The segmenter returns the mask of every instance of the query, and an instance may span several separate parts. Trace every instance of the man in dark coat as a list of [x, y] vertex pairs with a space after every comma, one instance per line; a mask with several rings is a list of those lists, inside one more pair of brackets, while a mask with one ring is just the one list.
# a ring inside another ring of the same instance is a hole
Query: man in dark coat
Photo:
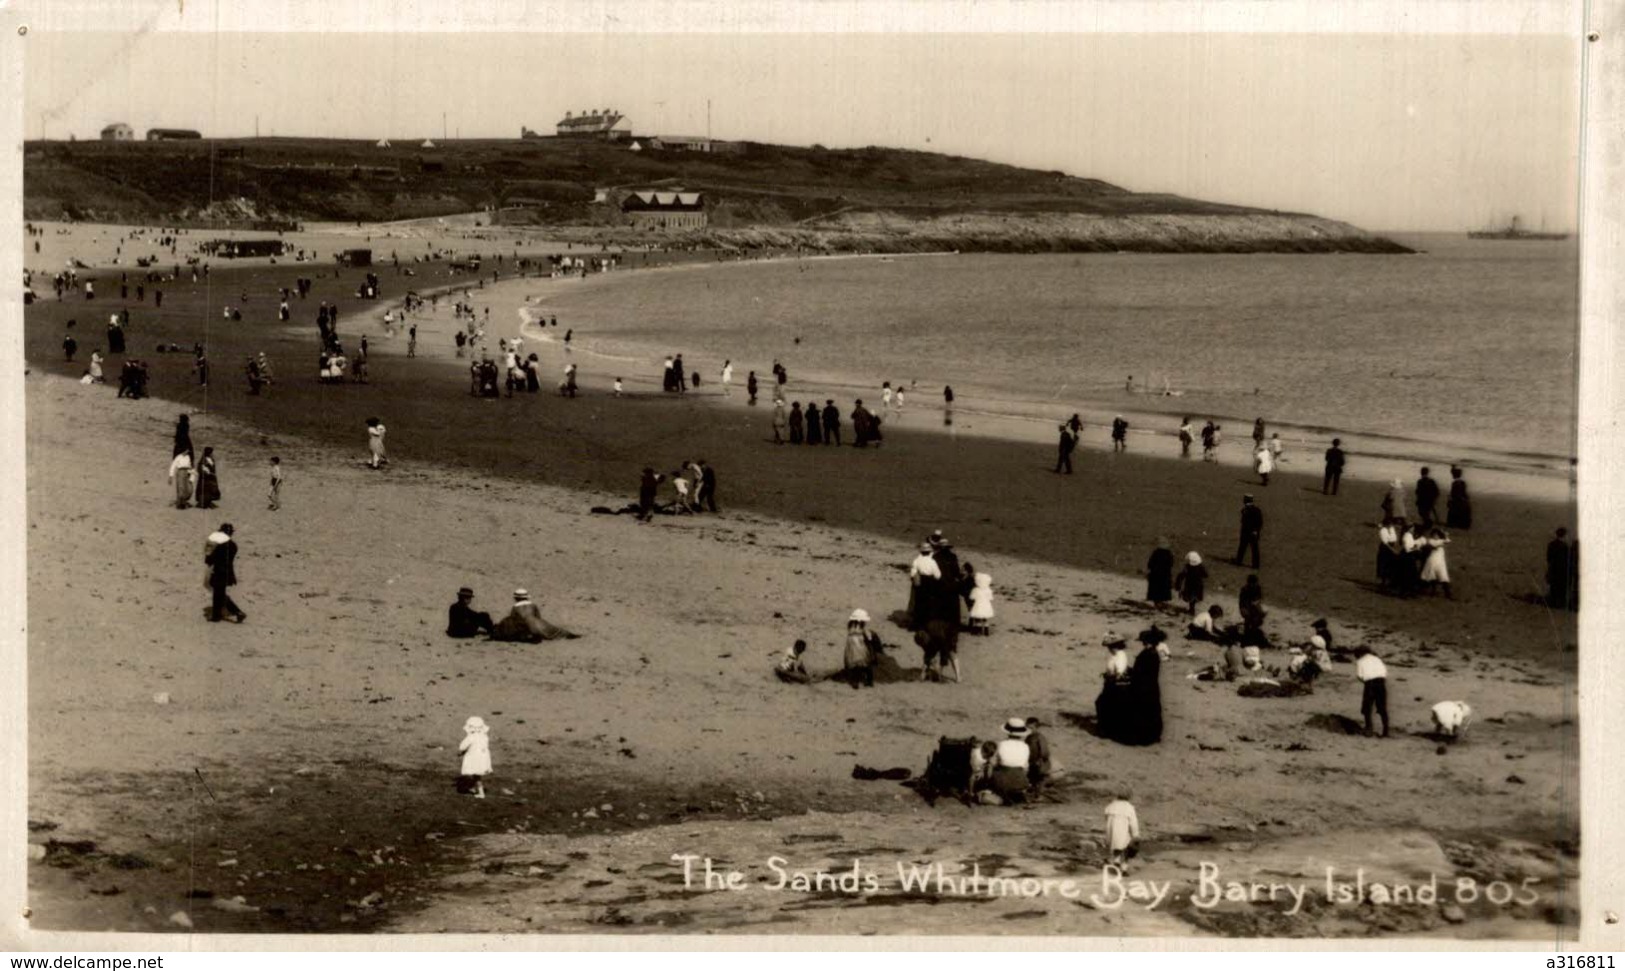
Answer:
[[935, 615], [948, 623], [953, 633], [953, 640], [957, 642], [957, 635], [962, 619], [962, 606], [956, 588], [962, 573], [960, 562], [950, 543], [944, 539], [936, 543], [936, 549], [932, 555], [939, 568], [941, 575], [939, 591], [932, 598]]
[[1568, 609], [1571, 599], [1570, 595], [1572, 551], [1565, 528], [1558, 528], [1553, 539], [1549, 542], [1546, 552], [1547, 605], [1555, 609]]
[[1072, 454], [1076, 447], [1077, 439], [1071, 428], [1067, 424], [1063, 424], [1059, 427], [1058, 460], [1054, 472], [1072, 474]]
[[1341, 477], [1346, 460], [1346, 456], [1341, 447], [1341, 438], [1334, 438], [1331, 447], [1325, 452], [1325, 468], [1322, 491], [1324, 495], [1337, 495]]
[[228, 588], [238, 583], [233, 564], [239, 548], [233, 539], [234, 527], [229, 522], [221, 526], [219, 532], [225, 536], [224, 542], [218, 542], [205, 554], [205, 562], [210, 568], [209, 583], [212, 593], [212, 602], [209, 617], [210, 622], [221, 622], [223, 613], [229, 613], [238, 624], [247, 619], [245, 615], [228, 594]]
[[1416, 482], [1414, 496], [1421, 525], [1425, 529], [1431, 528], [1434, 524], [1436, 516], [1436, 506], [1441, 492], [1436, 481], [1431, 478], [1429, 468], [1423, 467], [1420, 471], [1420, 477]]
[[1237, 551], [1233, 562], [1239, 566], [1243, 565], [1243, 556], [1250, 551], [1251, 557], [1251, 569], [1260, 569], [1260, 551], [1259, 542], [1263, 525], [1263, 515], [1261, 509], [1254, 504], [1254, 497], [1250, 494], [1243, 496], [1243, 503], [1240, 515], [1240, 534]]
[[471, 638], [482, 632], [490, 633], [493, 623], [490, 613], [474, 611], [471, 604], [474, 594], [472, 588], [464, 587], [459, 590], [457, 601], [449, 608], [447, 636], [455, 638]]
[[658, 484], [663, 477], [655, 473], [653, 469], [646, 466], [642, 473], [639, 491], [639, 509], [637, 519], [647, 521], [652, 518], [655, 506], [655, 501]]
[[716, 513], [718, 510], [715, 499], [716, 489], [716, 475], [714, 469], [702, 458], [698, 463], [701, 471], [701, 476], [697, 501], [702, 501], [709, 512]]
[[837, 446], [841, 445], [841, 428], [839, 411], [832, 401], [827, 399], [822, 413], [823, 425], [823, 444], [828, 445], [832, 444]]

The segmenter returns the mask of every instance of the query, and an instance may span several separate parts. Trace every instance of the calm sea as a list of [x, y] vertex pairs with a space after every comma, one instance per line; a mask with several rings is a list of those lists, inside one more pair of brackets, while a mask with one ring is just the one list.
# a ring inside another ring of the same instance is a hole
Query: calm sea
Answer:
[[1245, 437], [1255, 414], [1307, 434], [1330, 431], [1560, 461], [1571, 454], [1576, 405], [1578, 247], [1575, 242], [1474, 241], [1461, 236], [1402, 237], [1423, 252], [1410, 256], [1324, 255], [970, 255], [765, 262], [615, 274], [549, 293], [545, 307], [574, 329], [579, 346], [640, 361], [679, 351], [711, 381], [724, 357], [735, 360], [737, 382], [781, 359], [791, 372], [857, 388], [915, 384], [920, 404], [939, 403], [943, 384], [953, 385], [961, 408], [985, 401], [1045, 415], [1088, 407], [1147, 414], [1222, 416], [1231, 442]]

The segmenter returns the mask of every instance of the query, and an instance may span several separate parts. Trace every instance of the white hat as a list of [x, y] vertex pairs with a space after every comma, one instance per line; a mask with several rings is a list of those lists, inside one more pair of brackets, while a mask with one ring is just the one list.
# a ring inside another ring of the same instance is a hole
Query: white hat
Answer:
[[463, 731], [468, 734], [487, 731], [489, 729], [480, 716], [471, 716], [466, 720]]
[[859, 608], [854, 610], [849, 617], [849, 623], [854, 622], [858, 622], [866, 624], [870, 622], [870, 615], [863, 609]]
[[1192, 566], [1201, 565], [1202, 561], [1200, 554], [1195, 551], [1190, 551], [1187, 556], [1187, 563]]
[[1327, 646], [1325, 639], [1321, 636], [1317, 634], [1312, 636], [1309, 641], [1310, 645], [1316, 649], [1321, 650], [1325, 650]]
[[522, 600], [529, 599], [529, 592], [524, 588], [516, 588], [513, 594], [514, 600]]
[[1006, 734], [1013, 738], [1025, 738], [1031, 733], [1026, 723], [1026, 719], [1019, 717], [1013, 717], [1008, 719], [1004, 726], [1004, 730]]

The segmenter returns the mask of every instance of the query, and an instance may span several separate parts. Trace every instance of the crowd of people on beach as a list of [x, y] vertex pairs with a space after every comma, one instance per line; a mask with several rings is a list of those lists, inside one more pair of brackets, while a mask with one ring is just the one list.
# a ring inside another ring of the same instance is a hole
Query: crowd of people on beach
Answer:
[[[1236, 623], [1211, 599], [1208, 566], [1197, 549], [1178, 559], [1168, 539], [1158, 540], [1146, 563], [1146, 605], [1183, 623], [1187, 643], [1212, 646], [1211, 662], [1186, 677], [1233, 684], [1247, 697], [1274, 698], [1309, 693], [1336, 663], [1351, 663], [1361, 689], [1360, 714], [1367, 735], [1390, 734], [1386, 664], [1368, 645], [1340, 651], [1324, 617], [1279, 649], [1267, 635], [1261, 552], [1265, 516], [1254, 494], [1241, 497], [1234, 566], [1251, 570], [1237, 596]], [[919, 672], [904, 672], [864, 607], [847, 612], [839, 670], [822, 675], [810, 671], [808, 641], [798, 637], [771, 669], [780, 682], [808, 686], [833, 678], [859, 690], [896, 681], [965, 682], [961, 636], [990, 637], [995, 617], [993, 577], [961, 559], [940, 529], [924, 539], [909, 566], [907, 603], [892, 618], [922, 652]], [[1375, 587], [1400, 597], [1430, 592], [1453, 597], [1447, 554], [1450, 532], [1473, 529], [1472, 504], [1463, 468], [1453, 465], [1447, 496], [1425, 467], [1410, 490], [1395, 479], [1383, 497]], [[1154, 622], [1133, 639], [1108, 632], [1092, 728], [1099, 738], [1130, 746], [1157, 746], [1165, 736], [1160, 670], [1173, 659], [1167, 634]], [[979, 804], [1016, 805], [1042, 798], [1058, 776], [1057, 759], [1037, 717], [1020, 715], [1003, 723], [998, 740], [974, 742], [963, 750], [964, 793]], [[540, 356], [526, 351], [523, 334], [498, 340], [501, 365], [484, 349], [490, 309], [478, 315], [467, 290], [454, 308], [456, 356], [478, 349], [470, 368], [470, 394], [487, 398], [540, 391]], [[447, 612], [447, 637], [534, 644], [578, 635], [545, 619], [527, 588], [515, 589], [509, 611], [500, 620], [474, 608], [474, 590], [464, 586]], [[647, 524], [657, 515], [718, 514], [716, 469], [696, 458], [663, 473], [643, 467], [636, 502], [620, 510]], [[789, 370], [775, 359], [771, 371], [775, 444], [843, 445], [842, 415], [833, 398], [789, 400]], [[186, 414], [175, 427], [169, 472], [176, 508], [216, 509], [221, 503], [219, 459], [210, 445], [195, 453]], [[232, 523], [209, 532], [204, 551], [210, 622], [247, 620], [229, 592], [238, 584], [239, 549]], [[352, 357], [339, 339], [339, 309], [322, 302], [317, 312], [319, 381], [368, 381], [369, 340], [363, 332]], [[1559, 528], [1546, 549], [1546, 605], [1566, 611], [1578, 608], [1578, 546]], [[465, 722], [457, 788], [480, 799], [492, 767], [489, 726], [477, 715]], [[856, 398], [849, 416], [855, 447], [881, 446], [883, 419], [902, 415], [906, 389], [883, 382], [878, 413]], [[1139, 833], [1138, 813], [1124, 790], [1104, 811], [1109, 860], [1123, 867]], [[1285, 445], [1260, 416], [1253, 425], [1251, 459], [1262, 490], [1286, 460]], [[700, 388], [703, 378], [676, 353], [664, 358], [662, 393], [681, 395]], [[1055, 473], [1071, 474], [1086, 422], [1076, 413], [1060, 425]], [[1446, 700], [1429, 710], [1436, 731], [1453, 740], [1472, 719], [1470, 704]], [[385, 333], [438, 306], [438, 295], [413, 295], [385, 312]], [[1325, 452], [1321, 494], [1337, 497], [1348, 458], [1338, 437]], [[263, 395], [274, 385], [271, 363], [263, 352], [244, 360], [250, 395]], [[121, 364], [119, 397], [148, 395], [146, 365], [128, 358]], [[384, 422], [367, 418], [368, 468], [387, 468]], [[130, 323], [127, 309], [108, 321], [109, 353], [124, 355]], [[312, 281], [302, 277], [279, 293], [277, 321], [291, 319], [290, 300], [307, 298]], [[609, 270], [619, 260], [562, 259], [552, 264], [554, 274]], [[1217, 462], [1223, 426], [1208, 419], [1199, 434], [1204, 462]], [[284, 470], [276, 456], [270, 458], [268, 509], [282, 507]], [[1128, 451], [1130, 422], [1119, 413], [1108, 425], [1112, 453]], [[1198, 437], [1193, 416], [1184, 416], [1174, 433], [1182, 457], [1188, 457]], [[557, 390], [568, 398], [580, 393], [576, 362], [566, 363]], [[170, 278], [152, 270], [136, 282], [136, 299], [144, 302], [149, 284], [180, 278], [179, 264]], [[58, 299], [78, 286], [78, 265], [52, 278]], [[83, 377], [101, 384], [104, 359], [97, 345]], [[201, 342], [193, 349], [199, 384], [208, 384], [208, 362]], [[734, 365], [729, 358], [720, 371], [721, 394], [732, 398]], [[747, 404], [756, 405], [760, 388], [753, 369], [746, 378]], [[384, 289], [376, 276], [368, 273], [360, 289], [371, 298]], [[74, 363], [79, 344], [71, 332], [62, 342], [66, 360]], [[941, 745], [932, 758], [950, 760], [959, 779], [959, 747], [949, 759]], [[245, 292], [227, 314], [235, 320], [253, 296]], [[955, 394], [944, 387], [944, 419], [950, 423]], [[406, 354], [417, 354], [417, 325], [411, 323]], [[567, 329], [559, 347], [569, 355], [574, 331]], [[94, 280], [85, 280], [84, 299], [95, 300]], [[209, 276], [207, 262], [191, 271]], [[156, 308], [163, 290], [152, 288]]]

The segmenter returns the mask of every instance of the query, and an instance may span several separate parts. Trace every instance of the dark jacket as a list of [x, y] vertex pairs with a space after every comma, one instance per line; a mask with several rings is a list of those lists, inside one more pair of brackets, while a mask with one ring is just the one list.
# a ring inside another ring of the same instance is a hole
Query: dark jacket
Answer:
[[1157, 603], [1172, 600], [1172, 584], [1174, 557], [1171, 549], [1159, 548], [1152, 552], [1147, 565], [1147, 600]]
[[215, 587], [228, 587], [237, 583], [234, 567], [234, 563], [238, 548], [234, 540], [228, 540], [206, 555], [204, 562], [211, 567], [210, 584]]
[[1240, 518], [1241, 530], [1244, 535], [1252, 535], [1261, 534], [1264, 519], [1262, 511], [1257, 505], [1248, 504], [1243, 506]]
[[460, 599], [449, 607], [447, 635], [456, 638], [472, 638], [482, 631], [490, 632], [492, 625], [492, 619], [488, 613], [475, 611]]
[[1422, 477], [1417, 482], [1415, 488], [1415, 501], [1419, 510], [1433, 508], [1436, 504], [1441, 493], [1437, 482], [1430, 477]]
[[1331, 471], [1340, 472], [1344, 467], [1346, 459], [1344, 451], [1340, 448], [1335, 446], [1327, 449], [1325, 456], [1325, 464], [1327, 471]]

